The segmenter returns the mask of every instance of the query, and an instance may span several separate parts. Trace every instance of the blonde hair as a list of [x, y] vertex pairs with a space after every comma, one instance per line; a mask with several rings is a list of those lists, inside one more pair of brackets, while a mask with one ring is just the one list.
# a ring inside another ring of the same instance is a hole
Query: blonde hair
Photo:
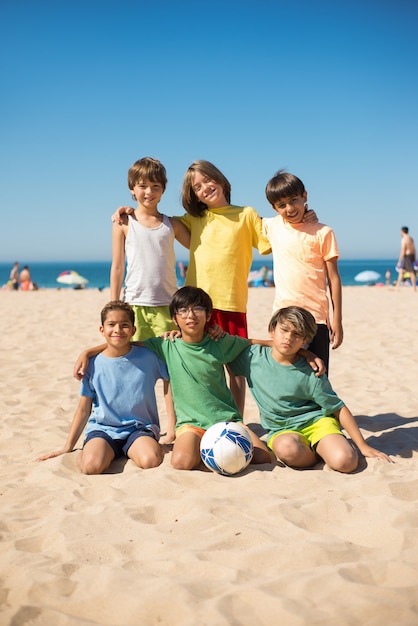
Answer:
[[275, 312], [269, 323], [268, 330], [269, 332], [273, 332], [278, 324], [286, 322], [292, 324], [298, 334], [306, 339], [306, 343], [310, 343], [316, 334], [317, 330], [317, 325], [312, 314], [304, 308], [296, 306], [291, 306], [282, 308]]

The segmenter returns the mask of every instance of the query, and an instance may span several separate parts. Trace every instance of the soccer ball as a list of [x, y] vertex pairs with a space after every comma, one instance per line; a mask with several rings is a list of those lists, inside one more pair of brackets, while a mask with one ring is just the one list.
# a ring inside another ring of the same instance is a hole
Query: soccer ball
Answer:
[[240, 423], [230, 422], [221, 422], [212, 426], [206, 431], [201, 440], [200, 449], [202, 459], [205, 465], [211, 470], [223, 475], [232, 475], [241, 471], [247, 467], [253, 456], [253, 444], [249, 433]]

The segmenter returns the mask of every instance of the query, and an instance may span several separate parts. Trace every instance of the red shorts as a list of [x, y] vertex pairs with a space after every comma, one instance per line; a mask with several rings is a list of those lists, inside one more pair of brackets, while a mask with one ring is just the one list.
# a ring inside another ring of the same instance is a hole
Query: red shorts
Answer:
[[208, 323], [209, 326], [215, 323], [219, 326], [226, 332], [232, 335], [236, 335], [244, 338], [248, 338], [247, 318], [246, 313], [222, 311], [217, 309], [213, 309], [211, 317]]

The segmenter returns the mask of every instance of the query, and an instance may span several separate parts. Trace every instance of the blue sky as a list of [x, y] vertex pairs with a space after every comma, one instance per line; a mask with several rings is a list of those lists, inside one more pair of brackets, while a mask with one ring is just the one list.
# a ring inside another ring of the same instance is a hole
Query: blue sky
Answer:
[[[342, 258], [398, 258], [401, 225], [409, 225], [411, 234], [418, 237], [416, 196], [418, 129], [418, 39], [416, 35], [418, 4], [404, 0], [300, 1], [281, 0], [192, 2], [92, 1], [1, 0], [0, 9], [1, 96], [0, 105], [0, 204], [1, 210], [0, 261], [109, 260], [111, 255], [111, 215], [118, 205], [132, 203], [125, 179], [131, 163], [144, 156], [154, 156], [166, 165], [169, 183], [159, 209], [170, 216], [183, 213], [179, 198], [183, 173], [194, 159], [212, 160], [232, 182], [232, 202], [254, 206], [263, 217], [274, 215], [263, 194], [267, 180], [281, 167], [299, 175], [307, 188], [310, 207], [335, 230]], [[188, 258], [178, 246], [178, 258]]]

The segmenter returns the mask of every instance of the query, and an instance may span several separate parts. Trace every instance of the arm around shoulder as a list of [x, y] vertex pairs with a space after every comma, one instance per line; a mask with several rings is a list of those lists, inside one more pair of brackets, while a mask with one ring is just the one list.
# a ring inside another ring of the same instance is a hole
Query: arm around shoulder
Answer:
[[78, 357], [74, 365], [73, 372], [73, 377], [78, 380], [82, 380], [86, 371], [90, 358], [92, 358], [106, 349], [107, 344], [101, 344], [100, 346], [96, 346], [88, 349], [82, 352]]
[[189, 249], [190, 247], [190, 240], [191, 236], [190, 232], [183, 222], [178, 219], [174, 217], [170, 217], [169, 219], [172, 227], [174, 231], [175, 237], [177, 241], [186, 248]]

